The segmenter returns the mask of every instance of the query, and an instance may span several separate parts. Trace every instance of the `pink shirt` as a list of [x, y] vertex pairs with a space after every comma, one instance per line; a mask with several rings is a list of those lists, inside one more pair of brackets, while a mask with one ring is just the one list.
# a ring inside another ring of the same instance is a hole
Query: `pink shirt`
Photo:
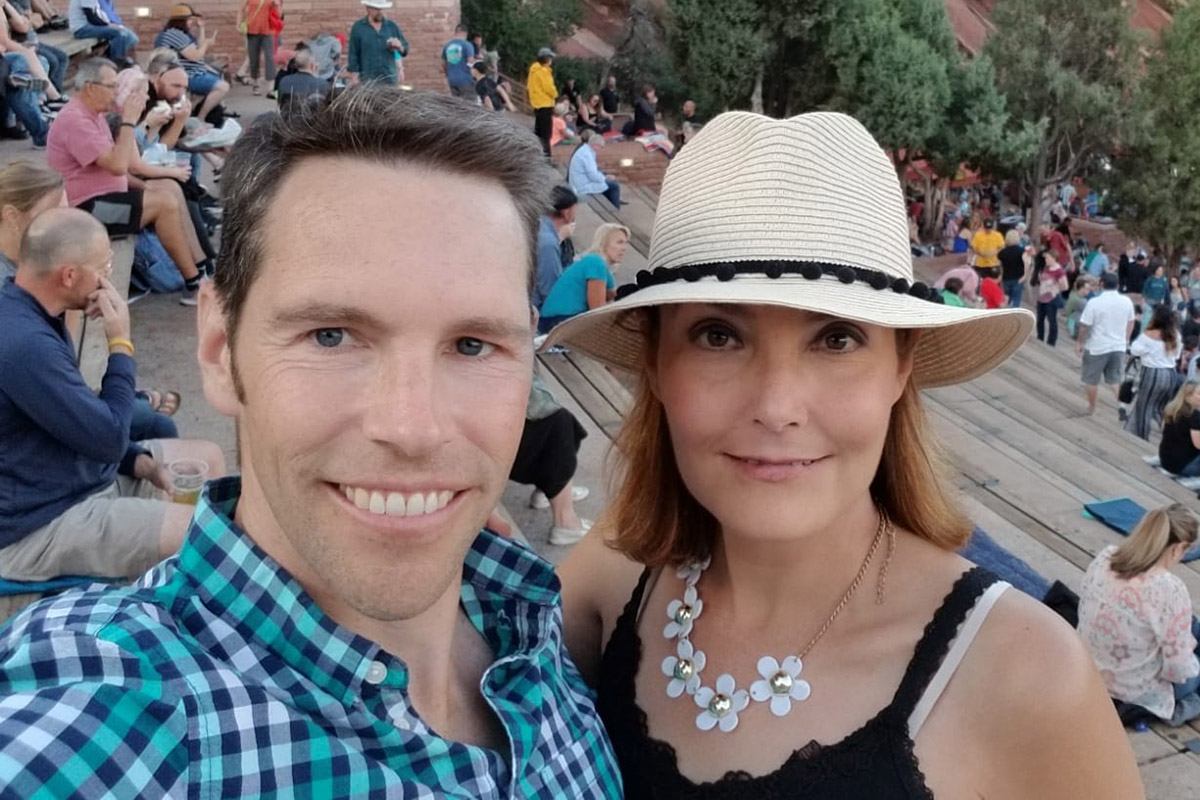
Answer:
[[128, 190], [128, 175], [114, 175], [95, 163], [96, 159], [113, 150], [114, 140], [104, 115], [93, 112], [78, 99], [74, 97], [62, 108], [49, 130], [46, 154], [48, 163], [64, 177], [69, 205], [75, 206], [100, 195]]
[[1170, 719], [1175, 703], [1172, 684], [1181, 682], [1200, 674], [1200, 662], [1195, 654], [1196, 641], [1191, 632], [1192, 605], [1185, 583], [1169, 571], [1156, 568], [1128, 580], [1119, 577], [1111, 570], [1111, 558], [1117, 546], [1109, 546], [1100, 552], [1086, 571], [1080, 594], [1078, 629], [1112, 697], [1144, 707], [1161, 718]]
[[935, 282], [934, 289], [943, 289], [947, 280], [951, 278], [956, 277], [963, 281], [963, 288], [959, 295], [964, 299], [974, 303], [977, 298], [977, 293], [979, 285], [979, 276], [974, 268], [966, 266], [949, 269]]

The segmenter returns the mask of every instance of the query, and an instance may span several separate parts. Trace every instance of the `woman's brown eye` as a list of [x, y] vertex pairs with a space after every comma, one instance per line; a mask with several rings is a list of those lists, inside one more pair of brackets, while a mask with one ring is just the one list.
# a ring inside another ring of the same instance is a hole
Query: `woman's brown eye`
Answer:
[[726, 346], [729, 342], [730, 338], [727, 332], [713, 329], [705, 332], [705, 340], [707, 345], [711, 347], [718, 348]]

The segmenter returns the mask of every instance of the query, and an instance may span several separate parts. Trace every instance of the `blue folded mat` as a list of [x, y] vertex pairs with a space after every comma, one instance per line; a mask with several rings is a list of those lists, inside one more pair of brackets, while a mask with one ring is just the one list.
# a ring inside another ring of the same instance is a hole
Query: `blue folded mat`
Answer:
[[960, 555], [978, 565], [984, 567], [1018, 589], [1041, 601], [1050, 587], [1050, 582], [1022, 560], [1000, 546], [979, 528], [975, 527], [968, 543], [959, 551]]
[[0, 597], [24, 594], [54, 592], [103, 581], [99, 578], [79, 576], [65, 576], [45, 581], [12, 581], [0, 577]]
[[[1128, 536], [1145, 514], [1147, 510], [1128, 498], [1119, 498], [1113, 500], [1084, 504], [1085, 515], [1090, 515], [1124, 536]], [[1200, 543], [1184, 554], [1183, 562], [1189, 562], [1200, 558]]]

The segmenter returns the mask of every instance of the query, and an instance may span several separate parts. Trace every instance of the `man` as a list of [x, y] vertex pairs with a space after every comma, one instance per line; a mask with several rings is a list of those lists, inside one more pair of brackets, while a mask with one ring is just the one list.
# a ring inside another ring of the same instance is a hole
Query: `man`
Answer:
[[999, 266], [998, 254], [1005, 245], [1004, 236], [995, 229], [995, 220], [987, 217], [984, 221], [984, 227], [975, 233], [970, 242], [969, 249], [969, 254], [974, 256], [973, 266], [980, 280], [989, 277], [995, 277]]
[[1127, 268], [1125, 276], [1125, 292], [1131, 296], [1131, 300], [1136, 304], [1140, 304], [1142, 291], [1146, 281], [1150, 274], [1147, 256], [1144, 252], [1139, 251]]
[[185, 281], [185, 290], [180, 300], [182, 305], [195, 306], [200, 276], [184, 226], [191, 224], [183, 194], [176, 181], [149, 181], [140, 189], [129, 187], [128, 167], [138, 152], [134, 131], [147, 100], [146, 92], [130, 94], [122, 111], [119, 132], [115, 141], [105, 116], [113, 104], [117, 86], [115, 65], [106, 59], [94, 58], [83, 62], [75, 76], [75, 87], [81, 87], [58, 115], [48, 137], [47, 162], [64, 176], [69, 204], [87, 210], [103, 223], [111, 236], [134, 235], [151, 224]]
[[171, 6], [169, 20], [153, 41], [155, 48], [169, 48], [177, 54], [181, 65], [188, 75], [188, 89], [191, 93], [203, 97], [195, 116], [219, 127], [223, 123], [224, 111], [214, 114], [230, 90], [230, 84], [222, 78], [224, 59], [210, 56], [209, 51], [216, 41], [219, 31], [214, 30], [211, 35], [206, 35], [203, 17], [187, 4], [181, 3]]
[[[0, 782], [15, 797], [53, 791], [60, 795], [247, 796], [280, 792], [297, 797], [613, 798], [622, 793], [613, 755], [590, 697], [562, 643], [559, 585], [550, 567], [522, 545], [480, 529], [503, 490], [519, 444], [533, 365], [530, 281], [539, 216], [548, 205], [546, 172], [534, 139], [499, 117], [445, 96], [368, 83], [311, 112], [312, 119], [276, 117], [249, 128], [227, 161], [225, 256], [216, 281], [202, 287], [198, 350], [207, 399], [237, 420], [243, 475], [208, 484], [180, 554], [133, 588], [94, 589], [35, 606], [0, 638]], [[346, 204], [347, 196], [371, 197], [372, 203]]]
[[496, 111], [505, 111], [505, 104], [498, 91], [495, 81], [488, 74], [486, 62], [480, 61], [474, 61], [470, 67], [472, 76], [475, 82], [475, 92], [481, 105], [486, 109]]
[[475, 101], [475, 83], [469, 65], [475, 58], [474, 46], [467, 39], [467, 27], [461, 24], [456, 27], [454, 37], [447, 41], [441, 53], [443, 69], [452, 96]]
[[408, 55], [409, 45], [400, 28], [393, 20], [384, 17], [383, 10], [392, 8], [391, 0], [360, 0], [367, 9], [366, 16], [356, 21], [351, 29], [349, 41], [347, 70], [359, 81], [378, 81], [391, 85], [399, 85], [402, 73], [402, 58]]
[[278, 101], [281, 112], [290, 113], [296, 103], [302, 104], [327, 98], [331, 91], [332, 85], [330, 81], [324, 80], [317, 76], [317, 62], [310, 51], [299, 50], [293, 58], [295, 72], [283, 78], [279, 84]]
[[609, 115], [613, 115], [619, 112], [619, 95], [617, 91], [617, 81], [615, 75], [609, 75], [606, 80], [605, 87], [600, 90], [601, 101], [604, 112]]
[[[183, 132], [192, 109], [187, 90], [188, 80], [187, 73], [174, 57], [173, 53], [160, 52], [151, 58], [146, 71], [148, 79], [148, 96], [142, 119], [146, 119], [147, 112], [160, 102], [164, 102], [172, 106], [171, 119], [158, 132], [157, 141], [169, 149], [175, 147]], [[192, 154], [193, 176], [199, 175], [199, 154]]]
[[557, 94], [552, 71], [552, 63], [556, 55], [550, 48], [542, 48], [539, 52], [536, 60], [530, 67], [527, 79], [527, 99], [534, 112], [534, 133], [542, 143], [544, 154], [549, 160], [551, 151], [551, 138], [553, 130], [553, 117]]
[[[180, 459], [202, 459], [214, 477], [224, 474], [224, 458], [215, 444], [177, 439], [130, 443], [130, 425], [134, 410], [136, 369], [127, 306], [107, 278], [112, 269], [110, 243], [102, 225], [86, 213], [75, 209], [51, 209], [35, 218], [23, 238], [16, 277], [0, 287], [0, 483], [7, 487], [0, 495], [0, 576], [14, 580], [46, 580], [68, 574], [132, 579], [180, 548], [193, 508], [160, 500], [158, 490], [172, 490], [167, 465]], [[111, 352], [99, 395], [92, 392], [82, 378], [62, 316], [67, 309], [84, 309], [104, 327]]]
[[535, 308], [540, 306], [568, 263], [563, 260], [562, 244], [569, 240], [575, 226], [578, 200], [577, 196], [568, 186], [556, 185], [552, 193], [551, 204], [552, 212], [541, 217], [538, 236], [537, 264], [532, 304]]
[[123, 26], [114, 23], [105, 16], [99, 5], [99, 0], [70, 0], [68, 8], [68, 21], [73, 37], [77, 39], [95, 38], [106, 42], [108, 46], [108, 58], [123, 67], [134, 64], [128, 53], [138, 42], [136, 35]]
[[1100, 278], [1103, 291], [1088, 301], [1080, 317], [1076, 352], [1082, 354], [1082, 380], [1085, 385], [1088, 402], [1088, 414], [1094, 414], [1101, 377], [1112, 387], [1115, 395], [1122, 380], [1124, 366], [1123, 362], [1133, 328], [1135, 315], [1133, 304], [1128, 297], [1118, 292], [1119, 280], [1114, 272], [1104, 272]]
[[691, 139], [704, 125], [704, 121], [698, 116], [696, 103], [690, 99], [685, 101], [682, 107], [681, 128], [681, 144], [685, 143]]
[[568, 165], [568, 181], [573, 191], [578, 195], [603, 194], [617, 209], [622, 206], [620, 185], [616, 180], [599, 169], [597, 158], [597, 149], [605, 146], [604, 137], [587, 128], [579, 132], [581, 144], [572, 155]]

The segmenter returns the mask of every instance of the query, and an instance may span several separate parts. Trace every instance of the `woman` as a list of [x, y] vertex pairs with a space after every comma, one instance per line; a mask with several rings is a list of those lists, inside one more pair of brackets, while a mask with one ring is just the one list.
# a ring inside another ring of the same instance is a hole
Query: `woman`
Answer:
[[1183, 311], [1186, 304], [1186, 294], [1178, 276], [1170, 276], [1169, 283], [1168, 295], [1170, 307], [1177, 312]]
[[210, 115], [229, 91], [229, 84], [221, 78], [221, 69], [207, 63], [209, 49], [214, 45], [218, 31], [206, 36], [202, 19], [188, 4], [178, 4], [171, 7], [169, 20], [154, 41], [154, 48], [169, 48], [178, 54], [180, 62], [188, 77], [188, 89], [192, 94], [204, 97], [196, 114], [200, 119], [211, 121]]
[[21, 240], [30, 223], [38, 214], [47, 209], [66, 205], [63, 177], [44, 163], [37, 163], [26, 161], [15, 161], [0, 168], [0, 285], [5, 279], [15, 276]]
[[1177, 363], [1180, 352], [1180, 340], [1176, 313], [1164, 304], [1160, 304], [1152, 311], [1149, 323], [1131, 345], [1130, 354], [1140, 360], [1140, 374], [1134, 406], [1123, 428], [1148, 442], [1153, 422], [1162, 423], [1164, 406], [1175, 392], [1178, 380]]
[[588, 128], [602, 134], [609, 132], [612, 127], [612, 116], [605, 111], [599, 94], [592, 94], [586, 102], [580, 104], [578, 120], [580, 128]]
[[1200, 716], [1200, 671], [1191, 602], [1186, 584], [1171, 572], [1198, 538], [1198, 520], [1192, 511], [1179, 503], [1149, 511], [1122, 545], [1103, 548], [1088, 568], [1082, 583], [1079, 610], [1079, 631], [1113, 698], [1143, 708], [1175, 727]]
[[594, 236], [591, 249], [564, 270], [547, 295], [540, 310], [539, 333], [547, 333], [556, 324], [591, 309], [598, 308], [614, 299], [615, 281], [612, 272], [623, 261], [629, 238], [629, 229], [619, 224], [607, 223], [599, 226]]
[[1014, 227], [1005, 234], [1005, 247], [998, 253], [1002, 274], [1002, 285], [1010, 307], [1020, 309], [1024, 284], [1029, 275], [1029, 258], [1026, 253], [1026, 249], [1021, 243], [1021, 232]]
[[[1067, 274], [1060, 264], [1057, 254], [1053, 249], [1048, 248], [1042, 253], [1043, 265], [1040, 269], [1035, 268], [1032, 283], [1037, 289], [1037, 319], [1036, 326], [1037, 340], [1046, 342], [1051, 347], [1056, 345], [1058, 330], [1058, 311], [1063, 305], [1062, 292], [1067, 290], [1069, 286]], [[1048, 338], [1045, 329], [1048, 322]]]
[[1190, 379], [1185, 381], [1170, 403], [1164, 408], [1162, 435], [1159, 447], [1160, 466], [1174, 474], [1184, 477], [1200, 477], [1200, 381]]
[[275, 60], [274, 45], [275, 33], [272, 27], [272, 19], [280, 19], [281, 11], [275, 0], [244, 0], [239, 10], [238, 29], [244, 33], [248, 56], [250, 77], [253, 83], [253, 94], [257, 96], [262, 94], [259, 72], [260, 59], [265, 59], [264, 69], [266, 81], [273, 83], [275, 78]]
[[[547, 337], [640, 376], [639, 390], [617, 444], [624, 473], [612, 507], [562, 569], [568, 645], [585, 678], [599, 679], [598, 705], [615, 746], [628, 798], [798, 798], [997, 797], [1141, 797], [1135, 760], [1085, 648], [1052, 612], [954, 555], [971, 530], [936, 473], [919, 389], [969, 380], [1003, 361], [1029, 335], [1030, 312], [946, 308], [912, 281], [901, 192], [891, 161], [860, 124], [841, 114], [817, 113], [780, 121], [738, 111], [717, 116], [672, 160], [660, 198], [649, 267], [613, 304], [567, 321]], [[967, 656], [942, 659], [969, 610], [975, 608], [954, 651]]]

